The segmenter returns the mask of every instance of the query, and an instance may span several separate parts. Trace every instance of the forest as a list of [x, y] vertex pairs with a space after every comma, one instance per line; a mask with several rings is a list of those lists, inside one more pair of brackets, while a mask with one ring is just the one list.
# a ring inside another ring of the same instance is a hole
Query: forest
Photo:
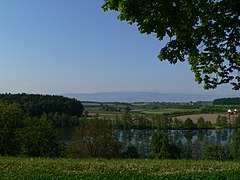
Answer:
[[235, 106], [240, 104], [240, 98], [238, 97], [234, 97], [236, 98], [225, 98], [215, 99], [213, 102], [214, 105], [235, 105]]
[[84, 108], [81, 102], [75, 99], [71, 99], [66, 97], [53, 95], [28, 94], [23, 93], [21, 94], [12, 94], [8, 93], [6, 94], [0, 94], [0, 101], [8, 103], [17, 103], [23, 111], [31, 117], [39, 117], [45, 114], [52, 123], [53, 126], [56, 127], [60, 128], [67, 127], [71, 127], [75, 126], [79, 124], [79, 119], [83, 114]]

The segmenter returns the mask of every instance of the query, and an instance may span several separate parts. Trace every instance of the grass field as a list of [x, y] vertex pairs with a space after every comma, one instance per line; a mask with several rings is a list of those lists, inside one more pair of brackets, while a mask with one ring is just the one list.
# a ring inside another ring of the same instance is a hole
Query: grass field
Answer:
[[150, 114], [157, 114], [161, 115], [166, 114], [181, 113], [185, 113], [189, 112], [191, 114], [194, 112], [200, 112], [200, 109], [170, 109], [169, 108], [165, 109], [151, 110], [149, 110], [142, 111], [143, 113]]
[[95, 159], [56, 159], [34, 158], [24, 158], [4, 157], [0, 157], [0, 179], [80, 179], [78, 178], [87, 179], [240, 179], [240, 163], [236, 162], [203, 161], [175, 160], [152, 160], [148, 159], [128, 160], [117, 160]]

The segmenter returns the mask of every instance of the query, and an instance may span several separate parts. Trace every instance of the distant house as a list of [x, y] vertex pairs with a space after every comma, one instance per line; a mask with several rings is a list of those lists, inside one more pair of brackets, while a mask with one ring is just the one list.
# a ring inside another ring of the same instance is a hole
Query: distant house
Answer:
[[228, 114], [232, 114], [230, 115], [234, 114], [238, 114], [240, 112], [236, 109], [228, 109], [227, 113], [228, 111]]

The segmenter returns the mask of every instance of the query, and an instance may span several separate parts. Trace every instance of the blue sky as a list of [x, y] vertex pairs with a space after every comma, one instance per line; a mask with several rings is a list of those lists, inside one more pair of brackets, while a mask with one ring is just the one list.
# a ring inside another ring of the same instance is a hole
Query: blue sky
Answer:
[[157, 55], [163, 44], [156, 40], [154, 35], [141, 35], [137, 30], [136, 26], [131, 26], [124, 22], [117, 21], [117, 12], [104, 12], [101, 8], [103, 1], [99, 0], [0, 0], [0, 93], [10, 92], [15, 93], [27, 92], [25, 93], [57, 94], [73, 92], [77, 93], [81, 93], [117, 91], [156, 91], [160, 92], [214, 94], [238, 94], [238, 92], [232, 91], [230, 86], [222, 86], [216, 90], [204, 91], [203, 86], [195, 83], [194, 76], [187, 63], [179, 63], [176, 65], [171, 65], [167, 62], [158, 62]]

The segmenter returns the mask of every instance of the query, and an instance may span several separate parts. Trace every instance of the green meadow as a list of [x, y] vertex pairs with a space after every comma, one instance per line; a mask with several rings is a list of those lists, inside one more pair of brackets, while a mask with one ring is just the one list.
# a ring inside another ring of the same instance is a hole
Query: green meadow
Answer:
[[110, 159], [112, 160], [104, 159], [59, 159], [37, 158], [0, 157], [0, 179], [80, 179], [78, 178], [87, 179], [240, 179], [240, 163], [236, 162], [205, 161], [175, 160], [166, 160], [144, 159]]
[[158, 115], [170, 114], [185, 113], [193, 114], [196, 113], [200, 112], [200, 109], [175, 109], [167, 108], [169, 109], [165, 109], [151, 110], [147, 110], [143, 111], [143, 113], [148, 114], [160, 114]]

